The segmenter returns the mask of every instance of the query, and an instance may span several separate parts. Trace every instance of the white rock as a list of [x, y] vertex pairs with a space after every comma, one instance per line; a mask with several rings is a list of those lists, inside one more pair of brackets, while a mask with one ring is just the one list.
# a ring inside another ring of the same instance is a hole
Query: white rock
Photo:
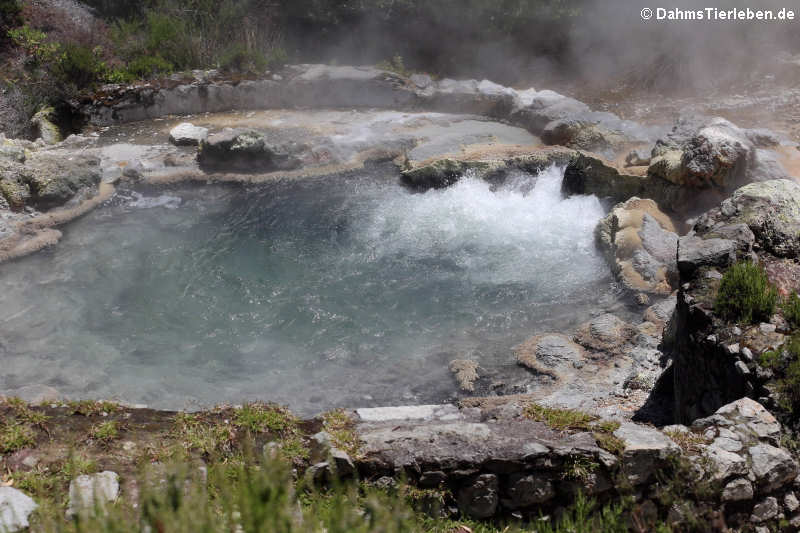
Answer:
[[28, 528], [29, 524], [28, 517], [38, 507], [34, 500], [22, 492], [11, 487], [0, 487], [0, 531], [7, 533], [14, 533]]
[[753, 434], [760, 439], [766, 439], [777, 440], [780, 435], [780, 424], [771, 413], [764, 408], [761, 404], [749, 398], [743, 398], [726, 405], [717, 410], [715, 414], [723, 417], [737, 425], [736, 431], [742, 432], [740, 428], [745, 429]]
[[177, 146], [194, 146], [198, 145], [203, 141], [207, 139], [209, 130], [207, 128], [195, 126], [190, 123], [181, 123], [170, 131], [170, 135], [169, 139], [171, 143]]
[[116, 501], [119, 493], [119, 475], [109, 470], [96, 474], [79, 476], [71, 481], [69, 488], [69, 502], [67, 512], [68, 518], [82, 511], [92, 511], [98, 507], [102, 509], [107, 503]]
[[680, 448], [670, 439], [660, 431], [644, 426], [631, 423], [624, 423], [614, 432], [614, 436], [624, 441], [625, 447], [623, 454], [623, 471], [631, 483], [635, 485], [646, 482], [657, 469], [671, 457], [680, 454]]
[[781, 487], [795, 479], [798, 473], [797, 465], [789, 453], [782, 449], [766, 444], [760, 444], [749, 448], [749, 453], [751, 457], [751, 469], [761, 489], [768, 493]]

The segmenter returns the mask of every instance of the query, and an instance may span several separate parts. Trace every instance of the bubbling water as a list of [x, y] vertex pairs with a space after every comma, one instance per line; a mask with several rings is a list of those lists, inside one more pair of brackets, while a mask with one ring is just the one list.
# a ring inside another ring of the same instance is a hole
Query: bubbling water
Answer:
[[69, 397], [112, 398], [164, 408], [179, 408], [260, 399], [285, 403], [303, 414], [334, 407], [439, 401], [453, 394], [455, 387], [446, 367], [450, 359], [472, 357], [488, 370], [514, 367], [511, 346], [541, 331], [568, 329], [597, 311], [598, 301], [616, 296], [608, 271], [594, 246], [593, 229], [605, 211], [595, 196], [561, 197], [562, 169], [553, 167], [536, 176], [518, 172], [499, 186], [468, 176], [449, 188], [416, 194], [401, 187], [394, 172], [375, 170], [360, 175], [272, 183], [257, 188], [187, 187], [159, 197], [123, 192], [110, 204], [67, 226], [63, 241], [53, 249], [1, 267], [0, 337], [4, 339], [0, 391], [35, 383], [53, 386]]

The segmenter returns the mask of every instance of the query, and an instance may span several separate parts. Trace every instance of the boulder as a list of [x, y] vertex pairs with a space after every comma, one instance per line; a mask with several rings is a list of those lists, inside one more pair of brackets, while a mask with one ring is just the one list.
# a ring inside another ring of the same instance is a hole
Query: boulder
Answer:
[[730, 198], [697, 218], [692, 232], [695, 236], [733, 240], [737, 250], [748, 252], [757, 244], [762, 248], [778, 257], [793, 258], [800, 255], [800, 184], [793, 180], [780, 179], [751, 183], [735, 190]]
[[622, 457], [622, 470], [629, 482], [635, 485], [640, 485], [649, 481], [656, 471], [667, 465], [670, 459], [680, 454], [680, 449], [671, 439], [661, 432], [655, 429], [630, 423], [624, 423], [614, 432], [614, 436], [622, 440], [626, 444]]
[[614, 273], [627, 289], [638, 292], [642, 291], [657, 294], [670, 294], [676, 285], [678, 272], [675, 259], [678, 238], [671, 220], [661, 211], [653, 200], [634, 197], [614, 207], [610, 213], [598, 223], [595, 233], [598, 244]]
[[747, 165], [754, 148], [745, 131], [729, 121], [720, 117], [711, 118], [681, 117], [670, 133], [656, 142], [647, 175], [660, 178], [679, 185], [694, 188], [707, 188], [711, 187], [726, 188], [732, 187], [743, 180]]
[[722, 502], [748, 501], [754, 497], [754, 490], [751, 482], [743, 478], [737, 478], [727, 483], [724, 488], [722, 494]]
[[84, 512], [91, 513], [98, 509], [102, 510], [107, 504], [116, 501], [119, 494], [119, 475], [109, 470], [96, 474], [79, 476], [70, 482], [69, 491], [69, 500], [66, 515], [70, 517]]
[[437, 189], [447, 187], [455, 183], [469, 171], [473, 171], [482, 175], [499, 166], [480, 162], [467, 162], [454, 159], [444, 158], [423, 165], [416, 168], [405, 170], [402, 174], [403, 181], [412, 187], [423, 190], [432, 188]]
[[708, 462], [711, 479], [718, 481], [724, 481], [735, 476], [745, 476], [748, 472], [748, 466], [746, 457], [742, 454], [730, 451], [726, 449], [723, 443], [715, 442], [704, 450], [703, 456]]
[[536, 135], [541, 135], [548, 124], [561, 119], [576, 118], [590, 112], [590, 108], [582, 102], [550, 90], [543, 90], [534, 93], [526, 98], [527, 105], [516, 111], [512, 118], [512, 122], [523, 125], [530, 131]]
[[59, 127], [55, 123], [56, 118], [54, 108], [48, 106], [41, 109], [32, 117], [31, 122], [38, 132], [38, 136], [45, 144], [50, 145], [57, 144], [64, 139]]
[[749, 184], [735, 191], [730, 200], [736, 211], [728, 222], [740, 222], [748, 226], [759, 243], [767, 250], [780, 257], [795, 257], [800, 255], [800, 185], [796, 181], [780, 179]]
[[754, 506], [750, 520], [754, 523], [763, 523], [774, 519], [777, 517], [781, 510], [777, 500], [775, 497], [769, 496]]
[[480, 519], [488, 518], [494, 515], [497, 509], [499, 501], [499, 486], [497, 476], [493, 474], [483, 474], [478, 476], [470, 483], [461, 488], [457, 498], [459, 509], [464, 513], [469, 516]]
[[[289, 82], [277, 88], [280, 107], [343, 107], [347, 108], [366, 107], [401, 109], [418, 100], [418, 95], [403, 76], [383, 69], [367, 66], [337, 66], [313, 64], [292, 66], [287, 69], [291, 72]], [[276, 107], [276, 101], [262, 100], [269, 107]]]
[[514, 348], [518, 364], [526, 367], [540, 374], [548, 375], [555, 379], [560, 379], [574, 373], [575, 366], [581, 364], [585, 357], [585, 351], [581, 346], [575, 343], [568, 337], [562, 334], [545, 334], [535, 336]]
[[542, 475], [518, 473], [511, 476], [509, 480], [508, 498], [503, 500], [503, 505], [511, 509], [519, 509], [529, 507], [536, 504], [545, 503], [555, 497], [556, 493], [552, 482]]
[[677, 211], [685, 208], [691, 194], [677, 185], [659, 177], [628, 173], [605, 159], [581, 151], [578, 156], [572, 159], [566, 169], [562, 188], [568, 194], [592, 194], [620, 202], [624, 202], [633, 197], [652, 199], [659, 205], [666, 209]]
[[690, 275], [701, 267], [728, 267], [736, 261], [737, 244], [733, 240], [712, 238], [705, 239], [694, 235], [689, 235], [680, 238], [678, 244], [678, 268], [682, 275]]
[[11, 487], [0, 486], [0, 531], [7, 533], [15, 533], [29, 528], [29, 517], [38, 507], [34, 500], [22, 492]]
[[270, 145], [263, 134], [253, 130], [241, 129], [226, 129], [219, 133], [213, 134], [206, 140], [201, 142], [198, 157], [201, 169], [215, 171], [248, 172], [268, 172], [280, 170], [292, 170], [301, 166], [301, 161], [296, 155], [297, 151], [296, 147]]
[[628, 139], [619, 132], [609, 130], [599, 124], [590, 121], [573, 118], [564, 118], [548, 122], [541, 134], [542, 141], [549, 145], [558, 145], [596, 152], [607, 153], [619, 149]]
[[763, 443], [749, 448], [748, 452], [751, 458], [751, 468], [760, 491], [764, 493], [769, 493], [782, 487], [793, 481], [798, 476], [798, 468], [797, 464], [788, 452], [780, 448]]
[[767, 440], [777, 444], [780, 437], [781, 425], [773, 415], [759, 403], [746, 397], [721, 407], [715, 414], [723, 417], [735, 425], [736, 431], [746, 438], [749, 434], [760, 440]]
[[83, 191], [93, 191], [102, 179], [102, 171], [100, 167], [100, 159], [93, 155], [82, 153], [66, 155], [57, 151], [39, 151], [30, 153], [20, 176], [22, 182], [26, 184], [30, 192], [29, 202], [37, 208], [46, 209], [59, 206], [64, 204]]
[[347, 478], [353, 476], [355, 473], [355, 467], [353, 461], [347, 453], [337, 448], [331, 448], [329, 452], [330, 457], [329, 461], [334, 467], [336, 475], [341, 478]]
[[603, 314], [581, 326], [575, 336], [574, 341], [588, 349], [609, 354], [620, 354], [622, 349], [630, 340], [636, 332], [635, 328], [612, 314]]
[[198, 146], [208, 138], [209, 129], [203, 127], [199, 127], [187, 122], [188, 123], [182, 123], [172, 129], [169, 135], [169, 142], [177, 146]]

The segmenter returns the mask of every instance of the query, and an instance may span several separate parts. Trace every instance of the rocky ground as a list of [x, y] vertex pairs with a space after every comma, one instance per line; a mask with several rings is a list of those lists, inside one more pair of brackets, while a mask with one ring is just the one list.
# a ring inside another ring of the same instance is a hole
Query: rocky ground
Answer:
[[[800, 195], [795, 173], [800, 152], [786, 134], [740, 126], [720, 117], [691, 115], [670, 126], [637, 124], [548, 90], [517, 91], [486, 82], [408, 78], [378, 69], [308, 65], [289, 68], [266, 79], [230, 82], [208, 71], [134, 87], [107, 87], [81, 108], [90, 125], [86, 132], [55, 143], [0, 139], [0, 253], [8, 260], [57, 243], [58, 226], [105, 202], [117, 188], [153, 187], [184, 180], [248, 182], [329, 175], [381, 161], [394, 161], [409, 188], [447, 187], [468, 172], [496, 184], [515, 170], [534, 172], [553, 164], [565, 166], [565, 194], [596, 194], [618, 203], [597, 226], [597, 241], [636, 312], [608, 309], [575, 331], [539, 333], [516, 348], [519, 384], [512, 378], [499, 383], [471, 361], [454, 361], [450, 367], [466, 398], [457, 406], [364, 409], [339, 415], [339, 442], [319, 432], [331, 420], [295, 421], [290, 432], [259, 428], [260, 442], [277, 441], [312, 481], [323, 482], [334, 467], [376, 482], [402, 474], [421, 488], [440, 490], [455, 513], [481, 518], [502, 514], [556, 513], [581, 488], [605, 500], [632, 495], [644, 527], [662, 518], [690, 530], [696, 517], [709, 527], [764, 531], [800, 529], [796, 460], [787, 441], [792, 429], [775, 372], [763, 366], [761, 356], [784, 346], [792, 333], [781, 313], [753, 326], [728, 324], [713, 313], [715, 292], [726, 269], [742, 258], [759, 262], [783, 295], [799, 288]], [[125, 483], [139, 460], [161, 461], [157, 443], [185, 444], [194, 429], [208, 430], [213, 448], [237, 441], [241, 408], [186, 415], [104, 406], [88, 415], [52, 400], [42, 388], [12, 392], [47, 404], [34, 410], [12, 401], [4, 404], [5, 427], [29, 436], [2, 447], [3, 459], [10, 481], [55, 471], [75, 444], [111, 475], [60, 481], [75, 484], [70, 494], [99, 483], [110, 500], [116, 497], [120, 473], [123, 498], [136, 492]], [[0, 493], [26, 516], [33, 505], [14, 488]], [[199, 461], [204, 457], [203, 444], [191, 441], [187, 447]]]

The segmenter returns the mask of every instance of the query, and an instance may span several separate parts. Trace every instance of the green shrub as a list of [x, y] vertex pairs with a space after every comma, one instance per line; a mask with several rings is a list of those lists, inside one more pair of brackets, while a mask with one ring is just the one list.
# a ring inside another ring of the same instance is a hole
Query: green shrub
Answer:
[[105, 79], [108, 69], [105, 63], [101, 58], [102, 49], [98, 48], [91, 49], [86, 46], [75, 44], [67, 44], [62, 47], [63, 51], [59, 61], [53, 63], [52, 68], [57, 79], [65, 84], [71, 84], [80, 89], [91, 87]]
[[775, 311], [778, 296], [775, 287], [770, 284], [765, 271], [760, 267], [746, 261], [735, 264], [725, 272], [721, 281], [715, 303], [714, 310], [719, 316], [725, 320], [733, 322], [751, 323], [768, 320]]
[[146, 24], [146, 39], [145, 43], [147, 51], [152, 54], [157, 54], [179, 69], [192, 67], [194, 55], [191, 42], [188, 35], [188, 30], [185, 23], [181, 18], [165, 14], [152, 10], [147, 13]]
[[135, 79], [148, 79], [163, 74], [167, 74], [173, 71], [173, 65], [164, 59], [159, 55], [152, 56], [146, 55], [138, 57], [127, 64], [127, 68], [123, 71], [125, 76]]
[[266, 70], [268, 63], [267, 58], [259, 52], [249, 50], [242, 44], [235, 44], [227, 49], [222, 55], [219, 62], [219, 66], [223, 71], [230, 72], [248, 72], [259, 73]]
[[790, 414], [794, 414], [800, 404], [800, 333], [796, 333], [785, 342], [783, 346], [776, 350], [767, 351], [761, 354], [759, 361], [760, 365], [773, 371], [775, 378], [776, 391], [779, 393], [779, 405]]
[[788, 323], [792, 328], [800, 328], [800, 297], [795, 290], [786, 298], [782, 304], [782, 309], [784, 317]]
[[32, 28], [27, 25], [11, 30], [8, 33], [15, 45], [24, 50], [33, 66], [37, 66], [58, 61], [61, 53], [61, 48], [58, 43], [49, 42], [45, 32]]

